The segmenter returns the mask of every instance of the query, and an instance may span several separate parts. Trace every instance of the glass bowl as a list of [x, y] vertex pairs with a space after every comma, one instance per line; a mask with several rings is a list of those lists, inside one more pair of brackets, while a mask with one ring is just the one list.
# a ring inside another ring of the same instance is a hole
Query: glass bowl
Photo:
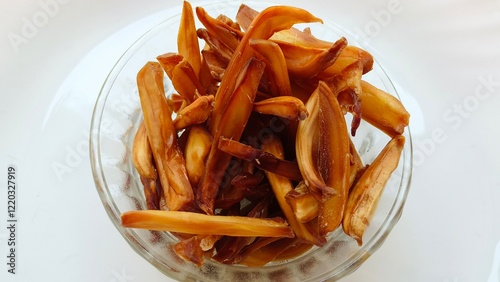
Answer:
[[[409, 190], [412, 168], [412, 145], [409, 127], [405, 131], [406, 142], [399, 165], [392, 175], [386, 186], [375, 214], [363, 238], [364, 243], [360, 248], [355, 240], [345, 235], [340, 228], [329, 235], [328, 243], [319, 248], [315, 247], [298, 257], [287, 261], [274, 262], [263, 267], [254, 268], [237, 265], [225, 265], [208, 259], [200, 268], [182, 260], [173, 252], [172, 247], [178, 240], [169, 233], [125, 228], [121, 226], [121, 213], [132, 210], [146, 209], [141, 182], [132, 162], [131, 151], [134, 135], [142, 119], [142, 115], [136, 81], [137, 72], [147, 61], [154, 60], [160, 54], [177, 51], [176, 39], [180, 18], [180, 5], [176, 15], [153, 27], [135, 42], [120, 58], [107, 77], [96, 103], [92, 119], [90, 142], [90, 153], [93, 175], [99, 195], [111, 221], [129, 244], [136, 252], [166, 275], [174, 279], [186, 281], [319, 281], [339, 279], [355, 270], [380, 247], [400, 217]], [[371, 163], [390, 138], [363, 121], [353, 141], [365, 163]], [[323, 18], [325, 24], [314, 24], [310, 25], [314, 35], [321, 39], [334, 41], [343, 35], [352, 44], [370, 50], [356, 41], [354, 36]], [[373, 70], [364, 76], [365, 80], [396, 96], [396, 91], [390, 79], [379, 64], [375, 61]], [[239, 6], [238, 2], [225, 1], [200, 4], [212, 16], [224, 14], [234, 19]], [[261, 10], [273, 4], [249, 1], [244, 3], [257, 10]], [[166, 81], [165, 88], [167, 94], [174, 92], [172, 86]]]

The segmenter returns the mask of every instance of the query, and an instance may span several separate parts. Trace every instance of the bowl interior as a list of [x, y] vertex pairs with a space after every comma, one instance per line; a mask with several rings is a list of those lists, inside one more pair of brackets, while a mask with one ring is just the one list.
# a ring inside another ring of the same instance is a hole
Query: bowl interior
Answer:
[[[176, 15], [153, 27], [140, 38], [123, 54], [109, 74], [102, 88], [95, 107], [91, 125], [90, 152], [92, 169], [97, 189], [103, 204], [112, 222], [134, 250], [165, 274], [173, 278], [184, 281], [202, 280], [207, 281], [314, 281], [340, 278], [353, 271], [367, 259], [381, 245], [400, 216], [408, 193], [412, 169], [412, 152], [410, 131], [408, 127], [404, 134], [407, 141], [398, 167], [387, 184], [375, 214], [369, 227], [365, 233], [363, 246], [359, 247], [355, 241], [343, 233], [340, 229], [331, 233], [327, 245], [320, 248], [314, 248], [301, 256], [292, 260], [273, 263], [261, 268], [252, 268], [236, 265], [225, 265], [209, 260], [200, 268], [185, 262], [172, 251], [172, 246], [178, 240], [167, 232], [159, 232], [121, 228], [120, 214], [129, 210], [146, 209], [142, 186], [137, 173], [132, 163], [131, 152], [133, 138], [142, 118], [136, 80], [137, 71], [148, 61], [152, 61], [160, 54], [177, 51], [176, 39], [180, 18], [180, 5]], [[388, 136], [363, 121], [354, 140], [364, 163], [371, 163], [389, 140]], [[354, 36], [325, 20], [325, 24], [309, 24], [314, 35], [324, 40], [334, 41], [343, 36], [347, 38], [350, 44], [370, 50], [356, 41]], [[397, 97], [397, 93], [390, 79], [379, 64], [375, 62], [373, 70], [364, 76], [365, 80]], [[213, 16], [224, 14], [234, 19], [240, 3], [229, 1], [197, 4], [206, 9], [209, 14]], [[244, 2], [249, 6], [257, 10], [261, 10], [273, 4], [261, 2]], [[167, 94], [173, 93], [173, 87], [166, 78], [165, 89]]]

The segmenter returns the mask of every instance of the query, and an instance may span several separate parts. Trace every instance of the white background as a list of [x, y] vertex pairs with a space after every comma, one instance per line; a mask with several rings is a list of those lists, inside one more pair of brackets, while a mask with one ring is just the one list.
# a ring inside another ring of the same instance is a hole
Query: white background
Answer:
[[[132, 251], [107, 218], [94, 186], [88, 155], [88, 134], [93, 106], [103, 80], [119, 56], [142, 32], [164, 18], [166, 9], [181, 4], [181, 1], [157, 0], [143, 1], [121, 0], [66, 0], [14, 1], [0, 0], [0, 281], [170, 281]], [[403, 94], [403, 101], [412, 115], [411, 128], [414, 140], [415, 164], [411, 189], [403, 215], [384, 245], [355, 272], [341, 281], [434, 281], [439, 282], [500, 281], [500, 145], [500, 17], [500, 0], [414, 1], [409, 0], [303, 1], [277, 1], [273, 2], [299, 6], [362, 36]], [[18, 246], [16, 275], [7, 274], [7, 168], [10, 164], [17, 166], [17, 242]]]

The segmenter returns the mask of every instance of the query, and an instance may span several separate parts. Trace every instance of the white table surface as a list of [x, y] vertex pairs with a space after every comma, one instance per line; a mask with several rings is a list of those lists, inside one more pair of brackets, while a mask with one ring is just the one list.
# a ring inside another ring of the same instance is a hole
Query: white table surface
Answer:
[[[0, 7], [0, 196], [0, 281], [171, 281], [135, 253], [112, 225], [99, 200], [91, 174], [88, 150], [88, 136], [92, 110], [101, 85], [113, 64], [127, 47], [149, 27], [165, 18], [168, 9], [182, 2], [165, 0], [136, 1], [128, 0], [38, 0], [14, 1], [0, 0]], [[500, 30], [500, 0], [457, 1], [365, 0], [347, 1], [295, 0], [279, 1], [274, 2], [304, 7], [319, 17], [331, 20], [352, 31], [364, 34], [364, 38], [403, 94], [403, 101], [412, 115], [411, 126], [414, 141], [415, 165], [410, 194], [402, 217], [382, 247], [355, 272], [341, 281], [434, 281], [439, 282], [500, 281], [500, 136]], [[7, 186], [7, 168], [10, 164], [17, 167], [17, 234], [16, 275], [8, 274]]]

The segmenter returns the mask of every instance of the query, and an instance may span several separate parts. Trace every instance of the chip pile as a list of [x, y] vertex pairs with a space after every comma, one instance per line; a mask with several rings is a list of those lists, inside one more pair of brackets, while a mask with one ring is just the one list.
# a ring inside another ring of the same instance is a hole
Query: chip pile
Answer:
[[[173, 247], [177, 255], [199, 266], [208, 258], [227, 264], [261, 266], [273, 261], [293, 258], [316, 246], [325, 245], [328, 234], [340, 227], [360, 244], [386, 184], [398, 164], [406, 140], [402, 135], [409, 122], [409, 114], [398, 99], [363, 80], [363, 75], [372, 69], [373, 57], [363, 49], [350, 45], [343, 37], [332, 43], [316, 38], [309, 28], [300, 31], [292, 26], [298, 23], [322, 23], [322, 20], [299, 8], [287, 6], [271, 6], [260, 12], [241, 4], [234, 21], [223, 14], [214, 19], [201, 7], [192, 8], [189, 2], [184, 2], [177, 41], [178, 51], [159, 55], [156, 61], [147, 62], [137, 75], [137, 83], [144, 119], [135, 136], [132, 155], [134, 164], [143, 184], [147, 210], [131, 211], [122, 214], [122, 226], [172, 232], [180, 239]], [[374, 161], [368, 165], [363, 163], [351, 139], [361, 122], [367, 122], [389, 136], [390, 140]], [[166, 98], [164, 87], [165, 78], [171, 81], [176, 93]], [[204, 26], [197, 29], [194, 14]], [[346, 114], [353, 116], [349, 127], [346, 122]]]

